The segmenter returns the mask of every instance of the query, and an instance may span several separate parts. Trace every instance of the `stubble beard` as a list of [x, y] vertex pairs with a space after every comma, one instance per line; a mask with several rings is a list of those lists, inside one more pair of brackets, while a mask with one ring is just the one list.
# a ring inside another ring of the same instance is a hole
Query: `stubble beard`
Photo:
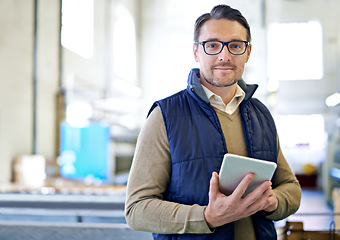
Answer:
[[[217, 78], [214, 77], [212, 73], [212, 75], [210, 78], [208, 78], [202, 73], [201, 72], [203, 79], [204, 77], [205, 81], [213, 86], [218, 87], [228, 87], [232, 86], [238, 82], [239, 80], [240, 79], [234, 80], [230, 83], [226, 84], [222, 84], [218, 82]], [[212, 72], [214, 68], [219, 66], [224, 67], [231, 67], [235, 70], [236, 70], [236, 66], [234, 66], [228, 61], [225, 61], [221, 62], [212, 66], [211, 69]]]
[[226, 84], [222, 84], [218, 83], [217, 79], [213, 77], [209, 78], [206, 78], [202, 72], [201, 74], [203, 78], [204, 78], [206, 82], [213, 86], [218, 87], [228, 87], [232, 86], [238, 82], [240, 80], [235, 80], [230, 83]]

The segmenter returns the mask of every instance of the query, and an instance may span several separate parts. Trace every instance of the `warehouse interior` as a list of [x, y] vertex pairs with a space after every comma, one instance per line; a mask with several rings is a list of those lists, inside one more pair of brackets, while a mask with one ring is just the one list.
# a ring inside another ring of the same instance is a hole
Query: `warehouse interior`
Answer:
[[[27, 0], [0, 0], [0, 21], [2, 32], [0, 36], [0, 63], [2, 76], [0, 95], [0, 239], [110, 239], [152, 239], [150, 233], [139, 232], [129, 229], [124, 218], [125, 189], [138, 135], [149, 110], [153, 102], [184, 89], [190, 69], [198, 67], [192, 52], [194, 20], [217, 4], [227, 4], [240, 10], [249, 22], [252, 33], [252, 52], [243, 77], [247, 83], [260, 85], [255, 96], [268, 106], [275, 120], [283, 153], [302, 186], [303, 192], [301, 207], [298, 212], [288, 219], [303, 222], [305, 230], [328, 231], [334, 224], [336, 230], [340, 229], [340, 221], [337, 216], [340, 212], [340, 102], [340, 18], [338, 11], [340, 4], [339, 0], [213, 0], [209, 1], [199, 0]], [[278, 227], [284, 225], [287, 220], [276, 223]]]

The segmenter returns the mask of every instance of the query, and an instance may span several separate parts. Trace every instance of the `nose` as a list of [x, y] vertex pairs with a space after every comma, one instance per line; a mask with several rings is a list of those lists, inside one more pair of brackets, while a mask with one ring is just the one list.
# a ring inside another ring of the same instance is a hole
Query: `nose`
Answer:
[[229, 51], [227, 47], [227, 45], [223, 45], [222, 50], [218, 55], [219, 61], [229, 61], [231, 57], [231, 53]]

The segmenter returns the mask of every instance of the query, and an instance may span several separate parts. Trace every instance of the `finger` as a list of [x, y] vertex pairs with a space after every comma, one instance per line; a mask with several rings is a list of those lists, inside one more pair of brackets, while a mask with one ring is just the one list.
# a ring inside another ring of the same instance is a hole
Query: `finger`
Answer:
[[270, 185], [263, 194], [262, 196], [266, 199], [268, 200], [270, 197], [272, 193], [272, 188]]
[[[268, 207], [269, 207], [271, 203], [270, 202], [270, 198], [272, 190], [271, 186], [270, 186], [259, 196], [249, 196], [249, 204], [254, 206], [253, 207], [257, 210], [255, 211], [263, 210]], [[247, 200], [248, 202], [248, 199]]]
[[249, 185], [252, 180], [254, 179], [255, 175], [256, 174], [250, 173], [246, 175], [241, 181], [231, 195], [232, 196], [237, 198], [241, 198], [245, 192]]
[[269, 202], [271, 187], [268, 187], [265, 192], [260, 195], [255, 194], [255, 190], [251, 193], [247, 195], [242, 203], [247, 209], [249, 215], [251, 215], [259, 211], [269, 207], [270, 203]]
[[215, 172], [213, 172], [210, 181], [209, 198], [216, 198], [217, 193], [218, 195], [219, 189], [219, 183], [218, 174]]
[[266, 205], [265, 205], [263, 210], [268, 211], [266, 212], [271, 212], [276, 210], [277, 208], [278, 202], [277, 198], [271, 188], [270, 191], [267, 191], [270, 193], [268, 197], [268, 199]]
[[257, 201], [261, 199], [265, 199], [263, 197], [269, 198], [268, 197], [271, 191], [267, 191], [271, 189], [271, 185], [272, 185], [270, 181], [266, 181], [264, 182], [254, 190], [250, 193], [244, 198], [245, 202], [246, 203], [250, 205]]
[[269, 181], [265, 181], [259, 186], [254, 190], [253, 191], [255, 194], [260, 196], [264, 194], [272, 184], [271, 181], [267, 180]]
[[267, 189], [258, 200], [258, 201], [260, 205], [262, 204], [261, 210], [262, 210], [270, 206], [271, 204], [270, 200], [271, 192], [272, 188], [270, 187], [267, 188]]

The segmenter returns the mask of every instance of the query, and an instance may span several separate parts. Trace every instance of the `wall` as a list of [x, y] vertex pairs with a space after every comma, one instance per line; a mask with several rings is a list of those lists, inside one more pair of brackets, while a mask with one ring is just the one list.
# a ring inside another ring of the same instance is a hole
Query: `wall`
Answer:
[[60, 22], [60, 0], [48, 0], [50, 1], [39, 0], [38, 3], [38, 79], [38, 92], [37, 115], [37, 153], [45, 156], [45, 157], [54, 159], [58, 150], [56, 148], [57, 134], [59, 134], [57, 125], [56, 108], [57, 107], [56, 100], [59, 89], [59, 81], [60, 77], [59, 68]]
[[[33, 46], [34, 0], [2, 0], [0, 3], [0, 21], [2, 33], [0, 36], [0, 48], [1, 56], [0, 60], [1, 72], [0, 105], [0, 184], [10, 181], [10, 176], [11, 162], [15, 156], [32, 153], [33, 145]], [[55, 123], [55, 95], [57, 91], [58, 75], [58, 53], [59, 21], [59, 0], [40, 1], [38, 1], [39, 6], [38, 19], [38, 56], [39, 62], [38, 67], [38, 71], [37, 134], [37, 153], [50, 157], [55, 156], [55, 140], [56, 136]]]

